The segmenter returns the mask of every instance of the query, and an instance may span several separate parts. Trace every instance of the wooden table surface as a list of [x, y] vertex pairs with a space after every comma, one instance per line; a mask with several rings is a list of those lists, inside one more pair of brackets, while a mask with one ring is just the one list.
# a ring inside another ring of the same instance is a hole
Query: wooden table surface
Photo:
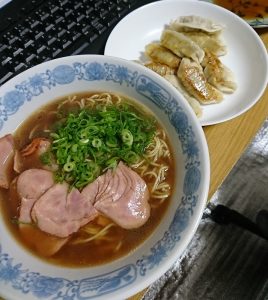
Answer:
[[[211, 169], [211, 177], [208, 201], [219, 187], [240, 157], [261, 126], [268, 116], [268, 88], [266, 88], [265, 92], [257, 103], [252, 108], [242, 115], [224, 123], [203, 127], [207, 141], [209, 149]], [[256, 30], [263, 41], [268, 51], [268, 28], [264, 28], [262, 29]], [[128, 300], [140, 300], [144, 294], [146, 290], [144, 290], [129, 298]]]

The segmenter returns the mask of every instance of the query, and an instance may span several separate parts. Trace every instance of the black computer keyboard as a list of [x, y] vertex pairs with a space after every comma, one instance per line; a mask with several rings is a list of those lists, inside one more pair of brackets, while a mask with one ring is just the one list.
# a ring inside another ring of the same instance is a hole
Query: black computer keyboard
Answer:
[[[14, 76], [28, 68], [42, 62], [63, 56], [79, 54], [103, 54], [105, 43], [110, 33], [116, 24], [126, 15], [133, 10], [143, 5], [154, 1], [140, 0], [53, 0], [48, 1], [42, 0], [14, 0], [0, 9], [0, 86]], [[131, 38], [131, 31], [128, 36]]]

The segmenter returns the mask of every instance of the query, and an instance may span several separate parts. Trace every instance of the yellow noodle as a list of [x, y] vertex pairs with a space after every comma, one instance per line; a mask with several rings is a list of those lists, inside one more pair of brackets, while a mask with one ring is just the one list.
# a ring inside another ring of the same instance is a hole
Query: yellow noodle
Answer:
[[116, 225], [113, 223], [111, 223], [109, 224], [97, 233], [94, 235], [88, 238], [84, 239], [81, 238], [76, 240], [71, 243], [73, 244], [77, 244], [86, 243], [98, 238], [103, 235], [107, 233], [108, 229]]

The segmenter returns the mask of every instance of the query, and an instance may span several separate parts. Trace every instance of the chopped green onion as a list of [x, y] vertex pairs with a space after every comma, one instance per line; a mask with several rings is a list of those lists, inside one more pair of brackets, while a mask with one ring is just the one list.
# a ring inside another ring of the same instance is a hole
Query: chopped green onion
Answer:
[[115, 169], [118, 163], [118, 157], [114, 157], [110, 159], [106, 162], [107, 168], [110, 168]]
[[72, 152], [77, 152], [78, 146], [77, 144], [73, 144], [71, 148]]
[[115, 136], [109, 136], [107, 140], [106, 141], [106, 145], [109, 147], [116, 147], [118, 146], [118, 142]]
[[133, 136], [131, 132], [127, 129], [123, 129], [121, 133], [123, 143], [130, 147], [132, 146], [133, 142]]
[[139, 156], [133, 151], [129, 151], [129, 153], [128, 151], [124, 157], [124, 159], [127, 163], [132, 164], [137, 162], [139, 158]]
[[67, 115], [63, 115], [65, 119], [58, 121], [54, 132], [50, 134], [52, 140], [51, 153], [59, 166], [55, 174], [55, 179], [59, 182], [66, 181], [76, 188], [81, 188], [96, 179], [102, 172], [108, 168], [115, 168], [120, 160], [128, 164], [132, 164], [142, 158], [146, 148], [151, 142], [155, 134], [155, 120], [142, 114], [131, 105], [125, 103], [121, 103], [117, 105], [96, 105], [93, 110], [82, 109]]
[[96, 148], [100, 148], [102, 144], [102, 143], [101, 139], [97, 138], [94, 138], [92, 142], [92, 146]]
[[68, 162], [64, 164], [63, 168], [65, 172], [70, 172], [74, 169], [75, 165], [73, 162]]
[[89, 139], [82, 139], [81, 138], [80, 143], [85, 144], [89, 143]]

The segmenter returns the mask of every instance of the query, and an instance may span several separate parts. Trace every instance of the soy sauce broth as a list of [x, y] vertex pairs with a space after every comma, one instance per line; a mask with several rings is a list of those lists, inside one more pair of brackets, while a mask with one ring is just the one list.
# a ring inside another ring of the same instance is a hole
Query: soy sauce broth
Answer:
[[[122, 242], [119, 250], [115, 251], [115, 244], [100, 240], [92, 243], [72, 245], [71, 243], [66, 243], [59, 252], [50, 257], [46, 257], [42, 256], [42, 251], [46, 246], [43, 239], [49, 236], [48, 234], [31, 225], [26, 225], [22, 224], [23, 230], [22, 235], [18, 223], [11, 221], [18, 217], [20, 204], [20, 200], [16, 192], [16, 186], [14, 181], [9, 190], [0, 190], [0, 206], [3, 217], [9, 231], [22, 246], [33, 254], [49, 263], [71, 267], [79, 267], [94, 266], [110, 262], [128, 254], [136, 249], [142, 242], [150, 236], [164, 217], [170, 202], [170, 197], [157, 206], [152, 208], [149, 220], [141, 227], [137, 229], [127, 230], [117, 226], [112, 226], [107, 237], [114, 237]], [[32, 137], [48, 137], [43, 133], [42, 128], [48, 128], [57, 120], [56, 115], [50, 112], [54, 111], [60, 102], [66, 99], [66, 97], [55, 100], [41, 108], [30, 116], [17, 130], [14, 135], [16, 145], [19, 150], [29, 143], [29, 135], [34, 127], [38, 125]], [[175, 167], [172, 155], [171, 157], [167, 179], [172, 188], [175, 178]], [[77, 99], [90, 96], [88, 93], [76, 94]], [[14, 180], [17, 176], [10, 165], [10, 173]], [[34, 162], [26, 167], [30, 168], [37, 167]], [[125, 99], [130, 103], [135, 103], [134, 99]], [[79, 233], [74, 233], [70, 240], [75, 237]], [[166, 141], [171, 149], [168, 137]], [[150, 205], [155, 200], [149, 199]], [[148, 187], [151, 183], [146, 181]], [[93, 223], [98, 221], [96, 218]], [[159, 128], [162, 126], [158, 123]]]

